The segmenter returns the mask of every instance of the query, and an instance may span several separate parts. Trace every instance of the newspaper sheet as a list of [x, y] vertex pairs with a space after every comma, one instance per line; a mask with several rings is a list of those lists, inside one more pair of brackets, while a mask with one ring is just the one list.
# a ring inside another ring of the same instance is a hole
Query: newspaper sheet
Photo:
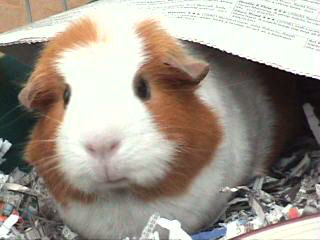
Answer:
[[50, 17], [27, 26], [0, 35], [0, 46], [12, 45], [22, 43], [32, 43], [46, 41], [65, 28], [69, 22], [91, 10], [107, 7], [111, 4], [121, 4], [124, 8], [144, 10], [150, 13], [165, 16], [168, 20], [168, 29], [177, 38], [201, 43], [249, 59], [295, 73], [320, 79], [320, 0], [315, 0], [100, 0], [100, 1]]

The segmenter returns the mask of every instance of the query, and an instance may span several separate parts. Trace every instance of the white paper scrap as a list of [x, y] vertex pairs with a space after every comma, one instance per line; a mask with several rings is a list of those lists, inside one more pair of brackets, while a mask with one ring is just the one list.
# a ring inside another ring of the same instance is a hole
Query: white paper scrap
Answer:
[[180, 222], [176, 220], [171, 220], [173, 221], [163, 218], [159, 218], [157, 222], [159, 226], [169, 230], [169, 240], [192, 240], [192, 238], [181, 228], [181, 224]]
[[15, 215], [16, 214], [11, 214], [5, 221], [1, 226], [0, 229], [0, 238], [7, 238], [8, 236], [8, 234], [13, 226], [18, 222], [19, 216]]
[[3, 159], [3, 156], [8, 152], [12, 145], [8, 140], [3, 140], [3, 138], [0, 138], [0, 164], [4, 162], [5, 159]]
[[[312, 131], [314, 136], [319, 144], [320, 144], [320, 127], [319, 120], [316, 116], [313, 109], [312, 105], [308, 103], [303, 105], [303, 109], [308, 121], [310, 128]], [[320, 69], [320, 64], [319, 67]]]

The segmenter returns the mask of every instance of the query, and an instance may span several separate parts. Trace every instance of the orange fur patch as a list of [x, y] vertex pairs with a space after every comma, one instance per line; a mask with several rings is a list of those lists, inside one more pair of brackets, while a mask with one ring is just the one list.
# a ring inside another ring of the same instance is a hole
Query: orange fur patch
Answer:
[[31, 136], [31, 139], [27, 147], [25, 155], [28, 162], [35, 166], [39, 175], [43, 177], [51, 193], [57, 201], [64, 205], [67, 204], [70, 199], [75, 199], [84, 202], [89, 202], [94, 200], [95, 196], [84, 193], [70, 186], [70, 185], [61, 172], [57, 168], [59, 160], [59, 155], [57, 157], [55, 141], [56, 132], [60, 122], [62, 121], [64, 112], [64, 101], [61, 99], [53, 104], [48, 111], [45, 116], [41, 116], [36, 125]]
[[172, 196], [183, 194], [188, 188], [204, 167], [209, 164], [222, 138], [223, 132], [217, 115], [209, 110], [209, 108], [195, 95], [196, 85], [184, 80], [179, 72], [164, 63], [166, 59], [174, 57], [178, 61], [183, 61], [187, 56], [175, 39], [170, 37], [155, 21], [148, 20], [141, 23], [137, 28], [137, 33], [144, 40], [145, 50], [149, 58], [148, 62], [141, 68], [139, 72], [149, 83], [151, 87], [151, 99], [146, 104], [159, 128], [165, 134], [167, 138], [179, 144], [179, 148], [176, 153], [175, 160], [166, 176], [164, 180], [160, 181], [156, 186], [148, 188], [135, 187], [135, 193], [145, 200], [151, 200], [154, 198], [162, 196]]
[[[55, 143], [54, 141], [59, 123], [63, 120], [64, 110], [64, 103], [63, 99], [64, 83], [63, 78], [58, 74], [54, 65], [60, 53], [77, 45], [87, 44], [97, 40], [98, 36], [94, 24], [88, 19], [83, 19], [69, 27], [66, 31], [58, 35], [51, 41], [47, 45], [43, 51], [37, 63], [36, 67], [29, 80], [26, 87], [33, 91], [38, 92], [34, 101], [31, 107], [41, 110], [40, 117], [34, 129], [27, 147], [25, 155], [27, 161], [36, 167], [39, 173], [44, 179], [49, 189], [56, 200], [63, 204], [67, 204], [68, 200], [75, 199], [85, 202], [92, 201], [96, 196], [86, 194], [70, 186], [60, 171], [56, 167], [58, 164], [58, 156], [56, 156]], [[46, 99], [50, 98], [50, 106]]]

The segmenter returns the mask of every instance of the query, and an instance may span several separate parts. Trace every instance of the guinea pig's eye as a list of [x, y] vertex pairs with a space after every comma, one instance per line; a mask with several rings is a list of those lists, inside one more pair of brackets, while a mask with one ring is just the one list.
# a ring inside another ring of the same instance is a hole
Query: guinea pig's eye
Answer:
[[65, 88], [63, 97], [65, 105], [67, 105], [69, 103], [71, 95], [71, 89], [69, 85], [67, 83]]
[[143, 77], [138, 77], [136, 80], [135, 87], [134, 85], [135, 91], [135, 93], [140, 99], [145, 101], [146, 100], [150, 99], [151, 96], [149, 84], [147, 82]]

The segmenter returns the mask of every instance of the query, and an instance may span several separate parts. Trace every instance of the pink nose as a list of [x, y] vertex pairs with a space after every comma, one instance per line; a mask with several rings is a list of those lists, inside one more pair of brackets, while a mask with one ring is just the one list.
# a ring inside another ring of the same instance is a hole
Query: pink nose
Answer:
[[105, 141], [100, 141], [96, 139], [96, 140], [88, 142], [85, 144], [85, 148], [87, 152], [91, 155], [95, 157], [97, 156], [101, 156], [106, 157], [111, 154], [115, 152], [119, 147], [120, 143], [121, 142], [117, 140]]
[[91, 159], [93, 168], [99, 181], [115, 182], [123, 178], [117, 169], [117, 159], [114, 158], [115, 153], [117, 152], [121, 144], [120, 140], [112, 138], [101, 138], [97, 137], [88, 139], [84, 145], [85, 149], [92, 158]]

